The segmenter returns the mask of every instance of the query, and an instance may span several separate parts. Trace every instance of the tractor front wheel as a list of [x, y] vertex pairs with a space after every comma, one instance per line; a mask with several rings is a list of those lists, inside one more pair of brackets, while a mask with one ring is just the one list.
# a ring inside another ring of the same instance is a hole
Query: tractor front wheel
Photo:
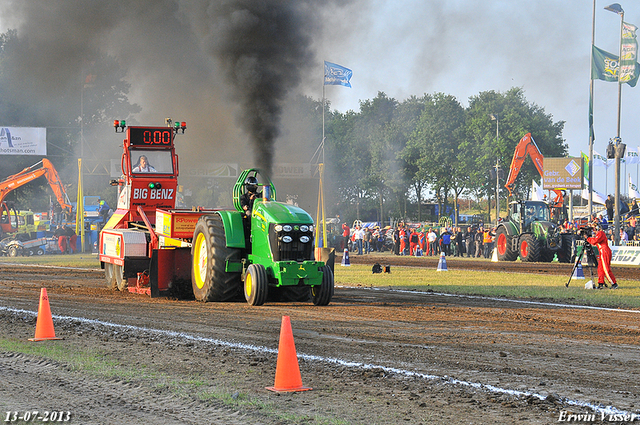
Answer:
[[508, 235], [507, 229], [502, 225], [496, 232], [496, 245], [498, 260], [501, 261], [515, 261], [518, 256], [518, 252], [512, 248], [512, 236]]
[[334, 277], [330, 267], [326, 265], [322, 267], [323, 276], [321, 285], [313, 286], [311, 290], [312, 297], [314, 305], [321, 306], [325, 306], [329, 304], [331, 300], [334, 293]]
[[244, 285], [244, 292], [247, 303], [253, 306], [259, 306], [264, 304], [267, 298], [268, 292], [268, 276], [265, 267], [259, 264], [251, 264], [247, 269]]
[[536, 262], [540, 260], [541, 250], [540, 244], [533, 234], [526, 234], [521, 237], [520, 244], [520, 255], [521, 261], [526, 262]]

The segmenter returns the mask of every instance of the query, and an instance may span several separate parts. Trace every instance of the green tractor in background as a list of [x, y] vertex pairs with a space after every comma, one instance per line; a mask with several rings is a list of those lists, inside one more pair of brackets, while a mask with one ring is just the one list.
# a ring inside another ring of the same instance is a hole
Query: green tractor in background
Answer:
[[[243, 291], [248, 304], [256, 306], [264, 304], [268, 295], [276, 294], [281, 300], [302, 301], [312, 298], [314, 305], [329, 305], [334, 292], [334, 280], [332, 268], [324, 262], [314, 260], [314, 227], [312, 217], [299, 207], [276, 201], [276, 190], [271, 180], [257, 169], [249, 169], [242, 172], [233, 188], [233, 199], [235, 210], [220, 210], [201, 216], [195, 226], [192, 243], [192, 285], [195, 298], [201, 301], [227, 301], [237, 298]], [[257, 185], [259, 197], [253, 201], [250, 210], [243, 209], [243, 196]]]
[[560, 228], [550, 220], [550, 209], [547, 203], [542, 201], [515, 201], [510, 203], [507, 220], [499, 225], [496, 231], [496, 244], [498, 261], [515, 261], [519, 256], [522, 262], [551, 262], [557, 254], [558, 261], [566, 263], [571, 262], [572, 248], [572, 234], [560, 234]]

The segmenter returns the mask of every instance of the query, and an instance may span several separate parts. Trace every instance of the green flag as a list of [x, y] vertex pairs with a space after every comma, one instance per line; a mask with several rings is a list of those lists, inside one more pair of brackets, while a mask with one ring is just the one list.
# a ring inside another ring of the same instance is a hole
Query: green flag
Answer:
[[[592, 45], [593, 55], [591, 78], [611, 82], [618, 82], [618, 69], [619, 67], [618, 56], [610, 53], [598, 48], [594, 45]], [[635, 87], [640, 73], [640, 67], [636, 65], [634, 68], [633, 77], [626, 81], [624, 81], [632, 87]]]

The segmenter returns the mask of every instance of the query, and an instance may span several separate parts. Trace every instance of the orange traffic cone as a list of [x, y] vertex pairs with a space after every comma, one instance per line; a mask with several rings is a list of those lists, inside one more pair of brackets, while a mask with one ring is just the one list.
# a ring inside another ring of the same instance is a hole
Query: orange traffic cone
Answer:
[[282, 319], [275, 380], [274, 387], [266, 387], [267, 390], [278, 392], [290, 392], [311, 390], [311, 388], [303, 386], [296, 352], [292, 332], [289, 316], [283, 316]]
[[35, 338], [29, 338], [29, 341], [58, 340], [62, 338], [55, 337], [53, 322], [48, 298], [46, 288], [42, 288], [41, 291], [39, 307], [37, 317], [36, 329], [35, 334]]

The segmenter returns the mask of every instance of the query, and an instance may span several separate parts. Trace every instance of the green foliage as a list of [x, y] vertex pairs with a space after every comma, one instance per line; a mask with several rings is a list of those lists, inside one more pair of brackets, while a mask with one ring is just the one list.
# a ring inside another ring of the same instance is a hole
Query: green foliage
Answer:
[[[525, 134], [531, 132], [543, 155], [550, 157], [561, 157], [567, 155], [567, 146], [562, 138], [563, 121], [557, 122], [539, 106], [528, 102], [521, 88], [513, 88], [506, 92], [486, 91], [470, 98], [468, 107], [464, 108], [454, 96], [443, 93], [426, 94], [399, 102], [380, 92], [376, 98], [360, 102], [360, 112], [329, 112], [326, 127], [327, 168], [336, 188], [335, 211], [327, 211], [330, 215], [339, 214], [348, 221], [358, 218], [368, 222], [393, 217], [410, 220], [423, 220], [420, 204], [431, 197], [446, 208], [461, 195], [484, 197], [495, 195], [496, 180], [489, 175], [497, 160], [504, 173], [501, 184], [506, 180], [516, 145]], [[516, 192], [526, 198], [531, 179], [540, 177], [531, 160], [527, 159], [516, 183]], [[491, 119], [492, 113], [498, 117], [499, 133], [496, 138], [496, 121]]]

